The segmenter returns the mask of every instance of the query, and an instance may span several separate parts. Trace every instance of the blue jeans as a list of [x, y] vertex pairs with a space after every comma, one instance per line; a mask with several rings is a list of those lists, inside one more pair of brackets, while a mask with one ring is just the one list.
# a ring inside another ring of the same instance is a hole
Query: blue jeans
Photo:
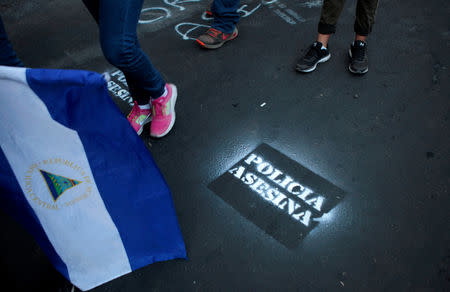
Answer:
[[1, 17], [0, 18], [0, 65], [11, 66], [20, 67], [24, 67], [24, 65], [20, 59], [17, 56], [7, 36]]
[[124, 73], [130, 92], [134, 99], [139, 105], [148, 104], [150, 97], [157, 98], [164, 94], [165, 86], [165, 82], [158, 71], [152, 64], [147, 56], [140, 47], [136, 30], [142, 7], [143, 0], [82, 0], [98, 24], [100, 36], [101, 47], [105, 57], [110, 63], [118, 68]]
[[237, 11], [239, 7], [240, 0], [214, 0], [211, 7], [211, 12], [213, 13], [214, 19], [212, 27], [225, 33], [232, 33], [235, 27], [238, 22], [240, 17]]

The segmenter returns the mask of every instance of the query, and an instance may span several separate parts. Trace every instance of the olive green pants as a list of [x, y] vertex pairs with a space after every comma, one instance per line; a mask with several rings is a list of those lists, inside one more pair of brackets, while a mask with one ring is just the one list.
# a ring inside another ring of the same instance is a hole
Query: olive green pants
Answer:
[[[356, 13], [356, 17], [354, 25], [354, 29], [355, 33], [359, 35], [366, 36], [372, 31], [372, 27], [375, 21], [375, 17], [378, 4], [378, 0], [357, 0]], [[324, 0], [323, 3], [320, 21], [318, 27], [319, 33], [324, 34], [332, 34], [336, 32], [336, 24], [345, 4], [345, 0]]]

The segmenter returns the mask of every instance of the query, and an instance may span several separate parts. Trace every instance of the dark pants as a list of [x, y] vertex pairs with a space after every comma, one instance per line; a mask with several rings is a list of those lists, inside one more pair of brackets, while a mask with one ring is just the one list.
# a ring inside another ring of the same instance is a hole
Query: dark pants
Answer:
[[106, 59], [113, 65], [120, 69], [124, 74], [131, 94], [136, 102], [141, 105], [148, 103], [150, 98], [159, 98], [164, 92], [165, 82], [160, 74], [152, 64], [147, 56], [140, 47], [136, 30], [142, 7], [143, 0], [82, 0], [95, 19], [99, 27], [101, 47]]
[[[354, 29], [355, 33], [359, 35], [366, 36], [372, 31], [372, 27], [375, 21], [375, 17], [378, 4], [378, 0], [357, 0], [356, 13], [356, 19], [354, 25]], [[336, 24], [344, 6], [345, 0], [324, 0], [323, 3], [321, 16], [318, 28], [319, 33], [324, 34], [332, 34], [336, 32]]]
[[231, 33], [234, 29], [240, 18], [239, 14], [237, 11], [239, 7], [240, 0], [214, 0], [211, 7], [211, 12], [213, 13], [214, 19], [212, 27], [225, 33]]
[[1, 17], [0, 18], [0, 65], [11, 66], [20, 67], [24, 67], [24, 65], [20, 59], [17, 56], [7, 36]]

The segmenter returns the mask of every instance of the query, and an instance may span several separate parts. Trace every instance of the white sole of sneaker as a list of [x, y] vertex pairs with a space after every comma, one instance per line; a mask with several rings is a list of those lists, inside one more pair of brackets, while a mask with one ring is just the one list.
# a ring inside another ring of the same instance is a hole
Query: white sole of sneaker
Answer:
[[368, 72], [368, 68], [367, 68], [363, 71], [356, 71], [352, 69], [350, 65], [349, 66], [348, 68], [351, 73], [356, 74], [360, 74], [360, 75], [364, 74]]
[[314, 71], [319, 63], [323, 63], [327, 61], [331, 58], [331, 54], [330, 54], [325, 57], [324, 57], [317, 62], [314, 66], [308, 69], [298, 69], [300, 68], [296, 67], [296, 70], [300, 72], [306, 73]]
[[174, 125], [176, 116], [175, 113], [175, 105], [177, 98], [177, 88], [173, 83], [172, 86], [172, 90], [173, 100], [171, 103], [171, 112], [173, 112], [173, 118], [170, 123], [168, 128], [166, 131], [159, 135], [154, 135], [150, 134], [150, 136], [156, 138], [160, 138], [168, 134]]
[[[348, 68], [351, 73], [356, 74], [364, 74], [368, 72], [368, 68], [367, 68], [363, 71], [356, 71], [352, 69], [350, 65], [349, 64]], [[352, 58], [351, 48], [350, 50], [349, 48], [349, 57]]]

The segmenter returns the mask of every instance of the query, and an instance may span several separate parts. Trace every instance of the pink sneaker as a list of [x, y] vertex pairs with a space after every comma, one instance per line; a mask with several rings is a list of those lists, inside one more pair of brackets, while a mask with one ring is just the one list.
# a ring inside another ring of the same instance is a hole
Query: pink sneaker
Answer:
[[175, 120], [175, 105], [177, 97], [177, 87], [173, 84], [166, 84], [167, 94], [165, 97], [161, 97], [152, 100], [153, 119], [151, 125], [150, 132], [150, 136], [159, 138], [165, 136], [172, 128], [174, 124]]
[[127, 117], [128, 120], [133, 128], [137, 133], [139, 135], [142, 133], [144, 125], [149, 122], [151, 121], [151, 109], [140, 109], [137, 103], [138, 102], [134, 102], [134, 105], [131, 111]]

